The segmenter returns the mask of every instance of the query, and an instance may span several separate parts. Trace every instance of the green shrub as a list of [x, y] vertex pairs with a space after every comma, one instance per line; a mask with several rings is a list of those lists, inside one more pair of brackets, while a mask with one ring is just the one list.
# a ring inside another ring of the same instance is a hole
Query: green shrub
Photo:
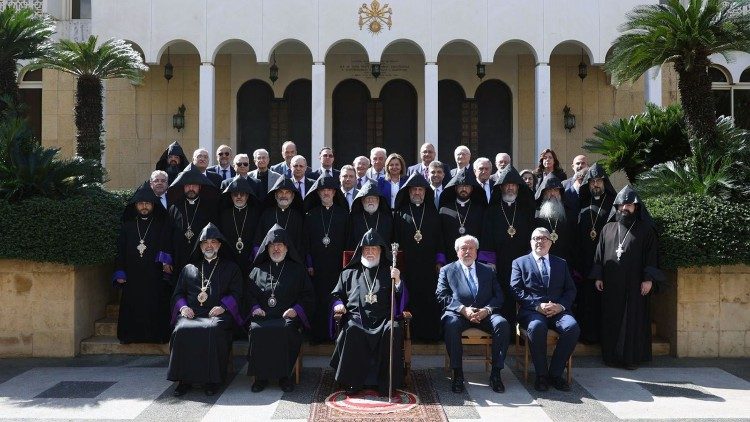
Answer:
[[686, 195], [667, 195], [646, 199], [646, 205], [656, 222], [659, 235], [661, 267], [665, 269], [673, 269], [678, 267], [750, 264], [750, 215], [747, 211], [748, 204], [705, 195], [688, 194]]
[[116, 241], [120, 228], [122, 212], [130, 192], [109, 192], [96, 188], [88, 188], [73, 196], [63, 199], [53, 199], [37, 196], [13, 204], [0, 199], [0, 258], [29, 260], [77, 265], [92, 265], [113, 262], [116, 252]]

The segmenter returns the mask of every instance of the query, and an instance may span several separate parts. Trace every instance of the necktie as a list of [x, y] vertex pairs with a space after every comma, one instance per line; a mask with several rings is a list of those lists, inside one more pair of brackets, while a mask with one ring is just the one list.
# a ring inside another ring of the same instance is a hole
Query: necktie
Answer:
[[434, 194], [435, 198], [434, 199], [436, 208], [439, 208], [439, 200], [441, 192], [442, 191], [438, 188], [437, 187], [434, 191], [435, 195]]
[[477, 293], [477, 289], [476, 284], [474, 278], [471, 273], [471, 268], [468, 268], [467, 273], [467, 281], [471, 292], [474, 298], [476, 298]]
[[304, 198], [304, 195], [302, 183], [300, 180], [298, 183], [297, 181], [298, 187], [298, 189], [302, 197], [303, 196]]
[[549, 275], [545, 261], [546, 261], [544, 257], [540, 257], [541, 267], [541, 273], [545, 286], [549, 286]]
[[222, 169], [222, 177], [225, 181], [227, 178], [227, 171], [226, 169]]
[[363, 183], [362, 180], [364, 178], [359, 178], [357, 184], [357, 188], [359, 189], [361, 188]]
[[352, 193], [353, 192], [349, 191], [347, 192], [346, 193], [346, 198], [349, 205], [351, 207], [353, 201], [352, 197]]
[[166, 195], [163, 195], [160, 197], [161, 203], [165, 209], [167, 208], [167, 204]]
[[331, 176], [331, 174], [330, 170], [325, 170], [325, 175], [327, 176]]
[[425, 179], [429, 181], [429, 176], [428, 167], [424, 167], [423, 165], [423, 175]]

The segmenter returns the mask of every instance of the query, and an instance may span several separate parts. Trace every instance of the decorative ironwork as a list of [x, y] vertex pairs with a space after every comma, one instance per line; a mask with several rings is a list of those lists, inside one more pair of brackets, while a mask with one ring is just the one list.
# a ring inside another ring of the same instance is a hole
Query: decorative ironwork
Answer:
[[361, 5], [358, 11], [359, 20], [358, 23], [360, 30], [366, 25], [371, 33], [376, 34], [381, 31], [383, 25], [387, 26], [390, 31], [392, 24], [392, 10], [388, 3], [382, 5], [376, 0], [372, 0], [369, 6], [365, 3]]
[[0, 10], [10, 6], [16, 9], [26, 8], [30, 8], [34, 10], [37, 14], [42, 14], [44, 11], [44, 0], [0, 0]]

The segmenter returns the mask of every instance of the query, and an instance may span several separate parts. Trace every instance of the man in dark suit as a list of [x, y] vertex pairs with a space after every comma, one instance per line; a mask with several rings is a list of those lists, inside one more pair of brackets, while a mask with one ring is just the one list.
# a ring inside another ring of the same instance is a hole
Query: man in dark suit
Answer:
[[[558, 390], [569, 391], [570, 387], [562, 375], [566, 362], [574, 350], [580, 333], [579, 327], [571, 312], [572, 304], [576, 294], [576, 288], [565, 260], [549, 254], [551, 244], [550, 233], [546, 228], [540, 227], [531, 232], [531, 253], [513, 260], [510, 283], [511, 290], [521, 306], [518, 313], [519, 324], [527, 330], [530, 350], [536, 373], [535, 390], [540, 391], [547, 391], [550, 383]], [[546, 358], [547, 344], [547, 331], [551, 328], [560, 335], [549, 365]]]
[[149, 180], [149, 184], [151, 188], [154, 193], [159, 199], [161, 204], [165, 210], [169, 209], [169, 204], [166, 193], [169, 185], [168, 182], [168, 175], [166, 171], [160, 170], [154, 170], [151, 174]]
[[298, 155], [293, 157], [291, 161], [292, 175], [291, 179], [303, 199], [315, 182], [315, 180], [306, 176], [307, 172], [307, 163], [305, 157]]
[[317, 180], [321, 175], [326, 175], [334, 177], [335, 180], [338, 184], [339, 180], [340, 171], [334, 168], [333, 169], [334, 155], [332, 148], [326, 146], [321, 149], [319, 153], [319, 160], [321, 165], [319, 169], [311, 172], [307, 177]]
[[236, 172], [232, 165], [233, 160], [232, 153], [232, 149], [226, 145], [222, 145], [217, 148], [216, 155], [217, 164], [213, 166], [208, 167], [206, 171], [215, 173], [222, 177], [222, 181], [230, 180], [236, 176]]
[[436, 151], [434, 145], [426, 142], [421, 146], [420, 150], [421, 162], [411, 166], [407, 170], [407, 175], [409, 176], [414, 173], [418, 173], [422, 175], [426, 180], [430, 180], [429, 170], [429, 166], [431, 162], [435, 160], [436, 155]]
[[356, 171], [352, 165], [346, 165], [341, 168], [341, 171], [339, 177], [340, 185], [340, 189], [342, 193], [347, 201], [350, 211], [353, 202], [359, 192], [359, 191], [356, 187]]
[[503, 393], [505, 389], [500, 376], [509, 343], [509, 324], [499, 313], [504, 299], [500, 286], [493, 270], [488, 266], [476, 261], [479, 242], [475, 237], [468, 235], [457, 238], [454, 246], [459, 259], [441, 268], [436, 292], [437, 300], [443, 306], [444, 312], [441, 319], [443, 324], [445, 344], [450, 358], [450, 363], [453, 373], [451, 388], [454, 393], [460, 393], [464, 391], [462, 363], [462, 349], [461, 336], [463, 331], [469, 328], [478, 328], [492, 335], [492, 370], [490, 378], [490, 385], [495, 392]]
[[209, 154], [207, 150], [203, 149], [196, 149], [193, 154], [193, 160], [190, 166], [194, 167], [201, 173], [207, 177], [213, 184], [217, 189], [219, 189], [223, 180], [221, 176], [214, 172], [209, 172], [207, 171], [209, 160]]
[[[461, 172], [465, 173], [466, 177], [472, 179], [476, 179], [471, 165], [471, 151], [467, 146], [463, 145], [459, 145], [454, 151], [454, 159], [456, 163], [456, 168], [451, 169], [450, 172], [446, 172], [446, 178], [451, 179], [456, 177], [457, 173]], [[447, 183], [446, 181], [444, 185]]]

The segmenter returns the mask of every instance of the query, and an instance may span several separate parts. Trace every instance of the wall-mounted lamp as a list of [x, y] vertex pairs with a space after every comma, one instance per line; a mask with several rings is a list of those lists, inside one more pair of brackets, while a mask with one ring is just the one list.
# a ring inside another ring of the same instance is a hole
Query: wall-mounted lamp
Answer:
[[584, 63], [584, 59], [585, 53], [584, 55], [584, 50], [582, 49], [581, 61], [578, 66], [578, 75], [582, 82], [587, 76], [587, 66], [585, 62]]
[[481, 81], [486, 74], [486, 66], [480, 62], [478, 62], [476, 66], [476, 75]]
[[564, 114], [564, 126], [568, 131], [569, 133], [576, 125], [576, 119], [575, 115], [570, 113], [570, 108], [566, 104], [563, 110]]
[[269, 78], [273, 85], [278, 79], [278, 71], [279, 69], [276, 63], [276, 58], [275, 53], [274, 51], [273, 58], [273, 62], [269, 69]]
[[371, 72], [372, 76], [376, 79], [381, 75], [381, 67], [380, 63], [373, 63], [371, 66]]
[[169, 82], [173, 77], [174, 67], [171, 63], [170, 49], [168, 46], [168, 57], [167, 62], [164, 67], [164, 77], [167, 81], [169, 84]]
[[172, 116], [172, 120], [173, 128], [178, 130], [179, 133], [185, 126], [185, 114], [186, 108], [183, 103], [178, 109], [178, 113]]

